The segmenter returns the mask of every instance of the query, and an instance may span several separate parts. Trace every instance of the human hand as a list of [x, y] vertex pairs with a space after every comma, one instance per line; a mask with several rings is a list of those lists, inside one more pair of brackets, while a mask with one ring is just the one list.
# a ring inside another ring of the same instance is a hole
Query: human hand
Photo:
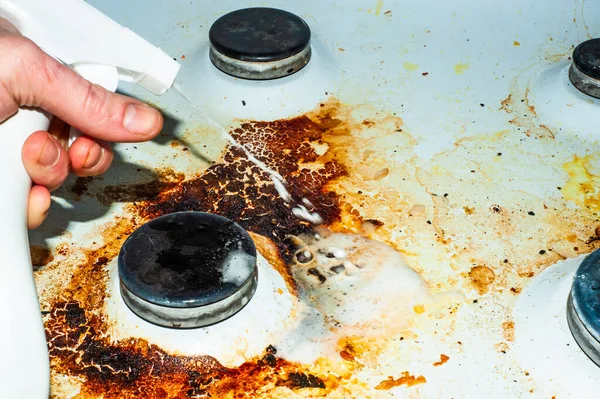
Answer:
[[16, 28], [6, 20], [0, 18], [0, 53], [4, 59], [0, 66], [0, 123], [15, 114], [21, 106], [39, 107], [61, 119], [53, 121], [49, 130], [55, 134], [68, 127], [61, 120], [85, 133], [67, 149], [50, 133], [41, 131], [35, 132], [27, 138], [22, 151], [22, 157], [25, 168], [33, 183], [29, 198], [27, 222], [29, 228], [36, 228], [43, 222], [49, 210], [51, 202], [50, 192], [60, 186], [71, 171], [79, 176], [92, 176], [104, 173], [109, 167], [113, 157], [109, 142], [142, 142], [153, 138], [162, 130], [163, 118], [159, 112], [137, 100], [110, 92], [85, 80], [70, 69], [46, 54], [32, 42], [20, 35]]

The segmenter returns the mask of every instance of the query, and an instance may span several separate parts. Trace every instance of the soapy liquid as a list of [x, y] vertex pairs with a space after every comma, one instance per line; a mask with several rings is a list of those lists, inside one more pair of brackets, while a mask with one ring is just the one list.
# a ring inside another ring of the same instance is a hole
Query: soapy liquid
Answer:
[[[321, 224], [323, 221], [322, 217], [316, 212], [311, 212], [303, 205], [296, 202], [286, 188], [286, 181], [278, 172], [270, 168], [263, 162], [258, 159], [244, 146], [235, 140], [224, 127], [203, 112], [182, 89], [180, 85], [176, 83], [172, 86], [174, 91], [178, 93], [182, 98], [186, 100], [195, 111], [211, 125], [218, 129], [223, 138], [231, 145], [242, 150], [250, 162], [269, 175], [279, 196], [288, 204], [294, 204], [292, 211], [293, 215], [300, 219], [304, 220], [313, 224]], [[304, 203], [308, 202], [304, 199]]]

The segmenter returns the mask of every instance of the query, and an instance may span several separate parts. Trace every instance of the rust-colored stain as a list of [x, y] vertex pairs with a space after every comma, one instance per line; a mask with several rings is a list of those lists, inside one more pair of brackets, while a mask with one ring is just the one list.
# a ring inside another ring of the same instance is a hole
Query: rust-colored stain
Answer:
[[[82, 380], [80, 398], [186, 398], [209, 397], [253, 398], [280, 389], [300, 390], [310, 388], [312, 397], [324, 397], [350, 375], [331, 374], [324, 368], [314, 371], [304, 366], [277, 357], [275, 348], [267, 349], [263, 357], [249, 360], [235, 368], [226, 368], [215, 359], [201, 355], [192, 357], [169, 354], [141, 338], [112, 342], [107, 332], [110, 321], [101, 313], [106, 299], [107, 266], [117, 255], [124, 240], [144, 221], [167, 213], [191, 210], [212, 212], [235, 220], [250, 232], [260, 252], [285, 279], [290, 292], [295, 294], [296, 289], [284, 259], [286, 255], [285, 236], [309, 231], [312, 226], [292, 215], [291, 206], [279, 197], [269, 177], [247, 160], [237, 148], [228, 147], [221, 161], [197, 176], [189, 178], [170, 170], [163, 170], [155, 181], [124, 186], [106, 186], [98, 191], [88, 191], [85, 180], [78, 180], [75, 185], [78, 196], [86, 192], [95, 195], [102, 203], [126, 202], [130, 216], [116, 218], [102, 229], [103, 244], [99, 248], [83, 251], [84, 258], [77, 267], [66, 288], [44, 307], [46, 331], [49, 344], [53, 376], [62, 374]], [[340, 199], [328, 186], [330, 182], [346, 174], [342, 153], [330, 151], [320, 155], [316, 149], [327, 141], [346, 137], [350, 128], [337, 114], [343, 111], [336, 101], [322, 105], [317, 112], [295, 118], [270, 122], [247, 122], [231, 133], [236, 140], [252, 149], [256, 157], [284, 176], [289, 191], [297, 202], [306, 199], [312, 204], [311, 210], [319, 213], [327, 224], [340, 220]], [[348, 345], [341, 356], [346, 361], [357, 356]]]
[[355, 361], [355, 359], [354, 357], [351, 353], [346, 350], [342, 350], [340, 353], [340, 355], [344, 360], [349, 361]]
[[[511, 136], [553, 144], [552, 137], [537, 120], [536, 110], [524, 96], [511, 95], [502, 103], [502, 110], [512, 114], [513, 131], [459, 140], [452, 149], [435, 155], [429, 163], [415, 161], [414, 147], [418, 141], [402, 129], [401, 118], [376, 114], [353, 118], [353, 110], [332, 99], [303, 116], [269, 122], [244, 121], [231, 134], [257, 157], [284, 177], [295, 203], [310, 203], [309, 210], [319, 213], [330, 231], [358, 234], [387, 243], [406, 255], [407, 263], [436, 289], [464, 293], [472, 287], [481, 295], [495, 296], [486, 310], [466, 302], [477, 311], [494, 311], [495, 329], [501, 326], [505, 341], [511, 342], [510, 325], [501, 300], [519, 293], [529, 278], [558, 260], [600, 247], [600, 232], [594, 212], [592, 191], [581, 195], [581, 182], [593, 175], [592, 163], [579, 162], [566, 185], [559, 182], [555, 198], [535, 198], [513, 188], [497, 190], [506, 174], [505, 163], [527, 159], [527, 146], [511, 147], [505, 144]], [[200, 354], [190, 357], [167, 352], [140, 337], [117, 341], [110, 338], [111, 321], [104, 313], [109, 266], [113, 262], [124, 239], [144, 221], [172, 212], [191, 210], [212, 212], [233, 219], [250, 232], [259, 252], [285, 280], [287, 291], [298, 298], [299, 289], [290, 272], [288, 237], [312, 232], [313, 226], [293, 216], [290, 205], [280, 198], [270, 178], [246, 159], [239, 149], [228, 147], [216, 163], [199, 173], [187, 176], [174, 170], [155, 171], [159, 176], [152, 181], [136, 184], [94, 187], [92, 179], [79, 179], [71, 189], [76, 196], [93, 195], [103, 204], [126, 202], [124, 214], [92, 234], [102, 236], [91, 250], [73, 245], [62, 248], [72, 254], [54, 252], [55, 258], [64, 257], [74, 271], [56, 293], [46, 293], [42, 305], [49, 343], [54, 387], [67, 380], [81, 389], [76, 399], [99, 398], [286, 398], [293, 392], [306, 397], [360, 397], [360, 389], [373, 390], [355, 372], [363, 367], [379, 378], [410, 368], [409, 355], [421, 350], [415, 344], [396, 360], [407, 363], [382, 372], [375, 360], [386, 340], [354, 336], [341, 338], [332, 358], [311, 364], [300, 364], [278, 357], [276, 348], [268, 347], [262, 356], [247, 359], [237, 367], [225, 367], [226, 359], [216, 359]], [[426, 383], [425, 377], [403, 372], [398, 378], [390, 377], [377, 385], [377, 390]], [[509, 345], [498, 336], [488, 345], [506, 353]], [[550, 164], [540, 158], [540, 167], [561, 170], [561, 163]], [[427, 315], [417, 316], [425, 322], [437, 311], [427, 303]], [[410, 345], [411, 331], [402, 331], [402, 345]], [[571, 211], [562, 204], [572, 201], [580, 208]], [[425, 312], [424, 304], [412, 307], [417, 314]], [[434, 259], [448, 259], [450, 264], [439, 266]], [[572, 199], [565, 199], [573, 191], [580, 193]], [[527, 187], [528, 181], [519, 181], [519, 188]], [[441, 354], [439, 363], [449, 360]], [[285, 294], [280, 288], [274, 295]], [[516, 152], [521, 158], [510, 158]], [[192, 151], [180, 155], [193, 156]]]
[[552, 130], [542, 123], [538, 122], [537, 114], [534, 106], [529, 102], [529, 88], [524, 93], [523, 98], [519, 99], [515, 98], [512, 93], [508, 95], [508, 97], [501, 102], [501, 109], [514, 117], [509, 122], [514, 126], [515, 126], [524, 133], [527, 137], [548, 138], [553, 139], [555, 138], [555, 134]]
[[406, 385], [407, 387], [411, 387], [415, 385], [426, 383], [426, 378], [421, 375], [416, 377], [405, 371], [398, 379], [394, 379], [391, 375], [388, 379], [381, 382], [374, 389], [381, 390], [388, 390], [397, 386]]
[[514, 340], [514, 334], [515, 334], [514, 330], [515, 326], [513, 321], [507, 321], [502, 324], [502, 328], [504, 339], [509, 342], [515, 341]]
[[433, 363], [433, 366], [437, 367], [442, 365], [444, 364], [450, 359], [449, 356], [448, 356], [444, 354], [440, 354], [440, 360], [438, 361]]
[[32, 265], [38, 267], [44, 266], [48, 264], [54, 260], [54, 257], [51, 251], [47, 248], [37, 245], [30, 245], [30, 249]]
[[495, 281], [496, 276], [493, 270], [486, 266], [475, 266], [469, 271], [469, 276], [471, 283], [477, 290], [480, 294], [484, 294], [489, 290], [489, 286]]
[[102, 333], [104, 321], [82, 308], [78, 302], [55, 303], [46, 323], [50, 354], [54, 371], [85, 379], [82, 393], [83, 397], [122, 398], [174, 398], [225, 397], [232, 392], [235, 398], [254, 398], [257, 393], [279, 386], [284, 386], [292, 390], [315, 388], [322, 390], [337, 385], [337, 377], [330, 375], [318, 376], [304, 370], [302, 366], [288, 362], [276, 356], [276, 348], [268, 347], [262, 357], [250, 360], [234, 369], [224, 367], [215, 359], [209, 356], [173, 356], [141, 339], [113, 343]]

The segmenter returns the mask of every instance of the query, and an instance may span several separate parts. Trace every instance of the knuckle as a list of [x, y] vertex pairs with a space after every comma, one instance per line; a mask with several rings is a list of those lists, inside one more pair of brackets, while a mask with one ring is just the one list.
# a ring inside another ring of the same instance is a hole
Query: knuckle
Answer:
[[98, 124], [103, 124], [112, 118], [110, 103], [110, 98], [105, 89], [98, 85], [86, 81], [86, 85], [84, 89], [82, 109], [85, 116], [92, 119]]

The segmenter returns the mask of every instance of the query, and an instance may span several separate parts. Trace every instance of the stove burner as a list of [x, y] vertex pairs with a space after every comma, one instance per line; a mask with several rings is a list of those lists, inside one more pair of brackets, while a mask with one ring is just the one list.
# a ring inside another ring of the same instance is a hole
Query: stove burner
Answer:
[[256, 249], [252, 240], [245, 230], [232, 221], [220, 216], [199, 212], [181, 212], [160, 217], [140, 227], [125, 242], [119, 254], [118, 259], [121, 293], [125, 302], [134, 313], [147, 321], [163, 326], [177, 328], [201, 327], [219, 322], [233, 315], [248, 303], [256, 290], [257, 282]]
[[596, 250], [585, 258], [576, 272], [567, 305], [567, 320], [572, 334], [580, 347], [593, 362], [600, 366], [600, 250]]
[[600, 98], [600, 39], [592, 39], [582, 43], [576, 47], [573, 53], [573, 62], [569, 71], [569, 77], [573, 85], [582, 92], [596, 98]]
[[209, 36], [211, 44], [210, 53], [210, 59], [217, 68], [230, 75], [244, 79], [261, 80], [275, 79], [295, 73], [304, 67], [309, 61], [311, 57], [311, 51], [310, 42], [311, 32], [306, 22], [299, 17], [286, 11], [270, 8], [247, 8], [228, 13], [217, 20], [210, 29]]

